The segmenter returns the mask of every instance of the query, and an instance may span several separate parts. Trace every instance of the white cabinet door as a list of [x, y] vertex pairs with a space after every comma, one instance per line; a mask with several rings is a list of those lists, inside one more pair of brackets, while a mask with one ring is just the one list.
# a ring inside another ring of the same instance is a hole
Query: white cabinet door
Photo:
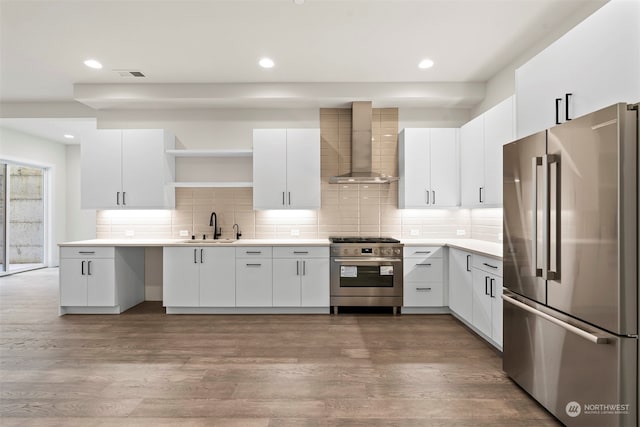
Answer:
[[458, 156], [458, 147], [457, 143], [458, 133], [457, 129], [448, 128], [434, 129], [430, 129], [430, 154], [428, 166], [430, 171], [431, 206], [436, 207], [451, 207], [458, 206], [460, 202], [459, 189]]
[[491, 295], [492, 313], [492, 338], [501, 348], [503, 344], [503, 306], [502, 295], [503, 279], [498, 276], [493, 276]]
[[235, 298], [235, 248], [215, 248], [208, 247], [199, 249], [200, 262], [199, 267], [199, 305], [203, 307], [234, 307], [236, 303]]
[[329, 258], [306, 259], [302, 260], [301, 302], [302, 307], [329, 307], [330, 301], [329, 295], [330, 287]]
[[163, 302], [165, 307], [195, 307], [199, 306], [199, 264], [200, 260], [198, 248], [166, 247], [163, 250]]
[[87, 277], [86, 275], [87, 261], [83, 259], [69, 259], [61, 258], [59, 270], [60, 280], [60, 306], [87, 306]]
[[472, 314], [473, 324], [477, 329], [488, 337], [491, 337], [492, 333], [492, 300], [490, 296], [490, 275], [478, 269], [474, 268], [473, 271], [473, 307]]
[[399, 208], [421, 208], [430, 206], [427, 197], [430, 197], [429, 161], [430, 157], [430, 133], [428, 128], [406, 128], [400, 133], [399, 142]]
[[135, 129], [135, 130], [122, 130], [122, 179], [123, 203], [124, 207], [147, 208], [165, 208], [165, 146], [164, 142], [165, 131], [161, 129]]
[[472, 268], [472, 254], [451, 248], [449, 250], [449, 303], [450, 309], [472, 324], [473, 279]]
[[236, 306], [241, 307], [270, 307], [273, 305], [272, 294], [272, 259], [250, 259], [242, 258], [236, 260]]
[[122, 146], [121, 142], [122, 134], [120, 130], [96, 130], [82, 134], [81, 149], [81, 208], [86, 209], [93, 209], [116, 208], [120, 206], [122, 194]]
[[287, 207], [297, 209], [320, 209], [320, 133], [319, 129], [286, 129], [287, 152], [286, 157], [287, 190], [286, 201]]
[[301, 304], [301, 287], [302, 261], [295, 259], [273, 259], [273, 306], [280, 307], [299, 307]]
[[116, 305], [115, 280], [115, 263], [114, 259], [91, 259], [86, 261], [87, 293], [87, 306], [103, 306], [112, 307]]
[[460, 130], [460, 146], [461, 154], [460, 158], [461, 178], [461, 202], [462, 206], [476, 206], [481, 204], [481, 194], [484, 184], [484, 116], [479, 116], [462, 126]]
[[254, 129], [253, 136], [253, 199], [254, 209], [286, 209], [287, 163], [286, 129]]
[[503, 180], [502, 173], [503, 169], [502, 158], [502, 153], [503, 145], [514, 140], [514, 120], [513, 97], [509, 97], [488, 111], [484, 115], [484, 183], [485, 187], [483, 197], [483, 203], [490, 205], [502, 204], [502, 190]]

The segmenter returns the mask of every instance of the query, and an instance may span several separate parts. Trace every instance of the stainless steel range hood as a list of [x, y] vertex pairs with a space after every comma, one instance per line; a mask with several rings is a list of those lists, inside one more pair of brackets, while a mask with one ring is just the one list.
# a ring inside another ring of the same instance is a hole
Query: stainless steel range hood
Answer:
[[372, 171], [372, 101], [352, 102], [352, 136], [351, 173], [332, 177], [329, 179], [329, 183], [340, 184], [384, 184], [399, 180], [398, 178], [379, 174]]

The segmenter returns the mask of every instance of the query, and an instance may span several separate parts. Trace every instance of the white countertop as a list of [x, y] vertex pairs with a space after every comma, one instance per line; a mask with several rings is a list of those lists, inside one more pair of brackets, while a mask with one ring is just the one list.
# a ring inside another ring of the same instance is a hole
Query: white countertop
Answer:
[[[59, 247], [72, 246], [118, 246], [122, 247], [131, 246], [137, 247], [142, 246], [152, 247], [177, 246], [296, 246], [330, 246], [329, 239], [242, 239], [229, 243], [210, 243], [214, 240], [187, 244], [186, 239], [145, 239], [125, 238], [123, 239], [95, 239], [60, 243]], [[406, 246], [447, 246], [497, 258], [502, 258], [502, 244], [474, 239], [406, 239], [401, 242]]]
[[150, 246], [230, 246], [329, 246], [330, 243], [328, 239], [240, 239], [233, 242], [225, 243], [214, 243], [216, 240], [210, 240], [193, 242], [186, 242], [190, 239], [132, 239], [96, 239], [68, 242], [61, 243], [57, 246]]
[[473, 239], [406, 239], [401, 242], [406, 246], [445, 246], [477, 253], [497, 258], [502, 258], [503, 254], [503, 248], [502, 243], [497, 243]]

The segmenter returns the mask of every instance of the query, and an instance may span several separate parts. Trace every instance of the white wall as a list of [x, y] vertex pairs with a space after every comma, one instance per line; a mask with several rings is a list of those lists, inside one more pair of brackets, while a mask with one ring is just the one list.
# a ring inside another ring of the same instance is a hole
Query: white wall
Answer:
[[66, 161], [66, 190], [67, 192], [65, 217], [67, 226], [65, 241], [73, 241], [91, 239], [96, 238], [96, 210], [82, 210], [80, 207], [80, 182], [81, 178], [80, 155], [80, 145], [65, 145]]
[[406, 128], [425, 128], [442, 127], [446, 128], [453, 127], [459, 127], [470, 120], [470, 110], [458, 108], [456, 109], [434, 108], [399, 108], [398, 125], [399, 130]]
[[319, 109], [218, 109], [196, 110], [120, 110], [98, 111], [97, 124], [98, 128], [123, 128], [162, 128], [172, 131], [177, 137], [179, 141], [179, 148], [197, 149], [212, 148], [233, 148], [248, 149], [252, 148], [253, 128], [319, 128]]
[[48, 206], [49, 233], [46, 237], [46, 263], [51, 266], [57, 266], [59, 261], [57, 243], [66, 241], [66, 153], [65, 146], [59, 143], [24, 134], [7, 128], [0, 128], [0, 158], [41, 167], [48, 168], [49, 189]]

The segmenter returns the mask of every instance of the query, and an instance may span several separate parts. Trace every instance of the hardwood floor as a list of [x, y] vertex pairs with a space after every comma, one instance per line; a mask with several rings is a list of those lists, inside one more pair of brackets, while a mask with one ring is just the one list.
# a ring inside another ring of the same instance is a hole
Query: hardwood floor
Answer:
[[0, 278], [0, 425], [5, 426], [234, 426], [241, 427], [336, 426], [532, 426], [558, 426], [556, 420], [508, 379], [502, 371], [500, 355], [449, 315], [404, 315], [395, 317], [385, 314], [300, 315], [165, 315], [160, 303], [146, 302], [121, 315], [57, 315], [57, 269], [46, 269]]

